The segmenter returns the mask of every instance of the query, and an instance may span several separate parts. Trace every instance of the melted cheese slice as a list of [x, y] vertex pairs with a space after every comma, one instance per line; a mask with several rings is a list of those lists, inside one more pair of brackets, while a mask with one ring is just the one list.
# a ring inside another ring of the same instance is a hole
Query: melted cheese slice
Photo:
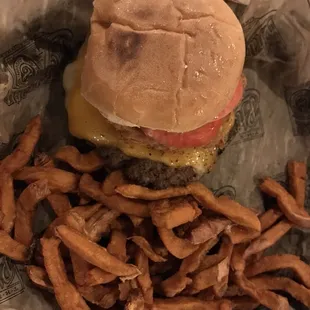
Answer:
[[[127, 155], [133, 157], [161, 162], [169, 166], [178, 167], [191, 166], [200, 174], [208, 172], [215, 162], [218, 151], [216, 147], [201, 147], [186, 149], [161, 150], [155, 149], [149, 145], [127, 139], [112, 125], [101, 115], [99, 111], [87, 102], [82, 96], [80, 90], [80, 79], [83, 63], [83, 52], [81, 52], [77, 60], [66, 68], [64, 75], [64, 87], [66, 91], [66, 104], [68, 115], [69, 129], [72, 135], [78, 138], [87, 140], [98, 146], [110, 146], [117, 147]], [[220, 130], [220, 141], [224, 141], [234, 123], [234, 115], [232, 112]]]

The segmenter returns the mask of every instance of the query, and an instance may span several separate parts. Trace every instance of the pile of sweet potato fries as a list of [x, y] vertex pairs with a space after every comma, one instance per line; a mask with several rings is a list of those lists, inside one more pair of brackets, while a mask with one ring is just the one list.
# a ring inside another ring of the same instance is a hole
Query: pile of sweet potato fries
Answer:
[[[152, 309], [158, 310], [181, 309], [188, 310], [211, 309], [254, 309], [261, 304], [271, 309], [290, 309], [288, 299], [274, 292], [284, 291], [310, 308], [310, 267], [296, 256], [287, 254], [281, 255], [264, 256], [265, 250], [272, 246], [293, 227], [310, 228], [310, 217], [304, 209], [306, 173], [306, 164], [292, 161], [288, 164], [289, 182], [289, 192], [273, 179], [267, 178], [260, 185], [261, 191], [275, 199], [275, 206], [260, 215], [225, 196], [217, 197], [201, 183], [194, 183], [182, 188], [171, 188], [156, 191], [127, 183], [120, 171], [114, 171], [105, 178], [97, 171], [104, 168], [104, 160], [94, 151], [82, 155], [74, 146], [63, 146], [52, 158], [46, 154], [33, 155], [41, 133], [41, 117], [35, 117], [28, 125], [17, 146], [12, 153], [0, 162], [0, 253], [9, 257], [13, 260], [25, 264], [29, 277], [35, 285], [54, 294], [61, 309], [90, 309], [94, 305], [104, 309], [125, 309], [129, 310]], [[33, 230], [36, 208], [44, 199], [53, 210], [56, 217], [39, 236]], [[293, 269], [298, 280], [270, 275], [265, 273], [288, 268]], [[26, 185], [17, 198], [14, 189], [16, 183]]]

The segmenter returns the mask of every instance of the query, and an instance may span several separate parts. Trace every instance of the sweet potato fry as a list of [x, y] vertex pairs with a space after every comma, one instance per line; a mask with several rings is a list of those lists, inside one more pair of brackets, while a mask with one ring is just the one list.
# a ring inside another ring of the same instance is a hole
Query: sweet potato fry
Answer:
[[189, 239], [193, 244], [200, 244], [205, 242], [215, 237], [231, 224], [231, 221], [227, 219], [223, 218], [204, 218], [197, 227], [193, 228], [190, 232]]
[[184, 310], [206, 310], [204, 309], [213, 310], [227, 310], [232, 309], [232, 305], [230, 301], [225, 299], [221, 300], [213, 301], [205, 301], [190, 297], [173, 297], [175, 298], [163, 299], [154, 299], [153, 310], [173, 310], [177, 309]]
[[185, 275], [195, 272], [199, 267], [200, 266], [202, 261], [206, 256], [205, 256], [208, 251], [218, 242], [218, 238], [214, 238], [209, 240], [203, 244], [199, 246], [199, 248], [193, 253], [184, 259], [181, 264], [179, 271], [180, 274]]
[[192, 284], [192, 279], [189, 278], [179, 273], [178, 272], [161, 283], [161, 289], [165, 296], [168, 297], [174, 297], [182, 292], [188, 285]]
[[42, 200], [46, 198], [50, 193], [48, 186], [47, 180], [40, 180], [36, 182], [29, 185], [21, 194], [17, 201], [16, 214], [15, 226], [14, 231], [14, 239], [28, 247], [30, 246], [32, 239], [34, 235], [32, 227], [33, 227], [33, 221], [37, 204]]
[[229, 198], [222, 196], [220, 198], [216, 198], [211, 191], [206, 188], [203, 184], [197, 183], [193, 183], [188, 185], [189, 190], [196, 200], [205, 208], [211, 210], [215, 212], [223, 215], [237, 224], [255, 230], [260, 231], [261, 229], [260, 221], [254, 212], [250, 209], [242, 206], [235, 201], [229, 199]]
[[52, 158], [47, 154], [45, 153], [37, 153], [34, 159], [34, 166], [39, 167], [55, 167], [55, 165]]
[[292, 226], [291, 223], [286, 220], [283, 220], [266, 231], [249, 245], [244, 254], [244, 258], [246, 259], [250, 257], [250, 256], [261, 252], [266, 249], [270, 247], [274, 244], [280, 239], [290, 230]]
[[305, 306], [310, 307], [310, 290], [292, 280], [288, 278], [283, 277], [262, 276], [256, 277], [249, 280], [258, 288], [266, 290], [278, 290], [286, 292], [305, 305]]
[[235, 276], [234, 279], [237, 285], [248, 295], [263, 305], [270, 309], [278, 309], [289, 310], [290, 308], [289, 304], [286, 298], [285, 298], [270, 291], [262, 289], [260, 289], [252, 282], [246, 278], [243, 274], [243, 273], [238, 271]]
[[65, 223], [67, 214], [71, 212], [73, 212], [77, 214], [84, 219], [87, 220], [95, 214], [102, 206], [102, 204], [94, 204], [96, 205], [88, 206], [81, 206], [75, 207], [73, 208], [61, 217], [56, 218], [53, 222], [49, 225], [44, 234], [44, 238], [49, 238], [55, 235], [54, 234], [55, 227], [61, 225]]
[[127, 216], [129, 217], [134, 227], [137, 227], [141, 225], [144, 220], [144, 218], [139, 217], [132, 215]]
[[153, 250], [151, 245], [150, 244], [144, 237], [138, 236], [134, 236], [128, 239], [132, 241], [140, 248], [141, 248], [147, 257], [154, 262], [165, 262], [166, 260], [166, 259], [159, 255]]
[[87, 261], [91, 264], [100, 268], [108, 272], [110, 272], [125, 279], [132, 279], [138, 276], [140, 272], [136, 266], [126, 264], [107, 252], [106, 249], [89, 240], [84, 236], [76, 231], [64, 225], [60, 226], [56, 227], [56, 234], [63, 242], [66, 246], [77, 254], [82, 258]]
[[104, 166], [104, 161], [102, 157], [101, 157], [96, 150], [94, 150], [86, 154], [81, 154], [78, 149], [73, 146], [65, 146], [60, 148], [55, 155], [55, 158], [59, 160], [67, 163], [76, 170], [80, 172], [89, 173], [98, 170]]
[[49, 187], [51, 191], [56, 192], [60, 192], [65, 193], [70, 192], [74, 192], [78, 189], [79, 176], [75, 174], [59, 169], [55, 168], [37, 167], [25, 167], [14, 175], [14, 179], [24, 181], [28, 183], [32, 183], [44, 179], [48, 180]]
[[116, 192], [127, 198], [138, 199], [149, 200], [151, 201], [171, 198], [189, 195], [190, 194], [187, 188], [183, 187], [171, 187], [167, 189], [161, 190], [152, 190], [145, 187], [130, 184], [130, 185], [125, 184], [117, 187]]
[[287, 218], [289, 220], [296, 225], [300, 227], [306, 228], [310, 228], [310, 216], [306, 212], [302, 211], [300, 207], [297, 203], [293, 196], [288, 193], [281, 185], [271, 178], [266, 178], [260, 187], [262, 191], [271, 196], [277, 199], [277, 202], [279, 207], [283, 213]]
[[152, 221], [155, 226], [168, 229], [172, 229], [188, 222], [191, 222], [201, 214], [201, 211], [196, 204], [190, 203], [187, 199], [183, 199], [177, 198], [179, 199], [163, 200], [157, 201], [150, 203], [150, 209], [151, 213]]
[[302, 283], [308, 288], [310, 289], [310, 266], [302, 261], [298, 256], [287, 254], [277, 255], [266, 256], [262, 258], [258, 261], [252, 264], [247, 266], [245, 271], [245, 275], [249, 278], [253, 277], [262, 273], [283, 269], [289, 269], [293, 270]]
[[[121, 214], [116, 210], [111, 210], [107, 209], [106, 212], [102, 213], [93, 223], [92, 218], [86, 223], [85, 229], [86, 233], [90, 240], [95, 241], [93, 242], [98, 242], [105, 233], [109, 232], [110, 226], [110, 224]], [[103, 209], [101, 209], [101, 211], [106, 211]]]
[[30, 266], [26, 266], [26, 270], [27, 274], [30, 279], [35, 285], [39, 287], [47, 290], [51, 292], [54, 292], [53, 286], [50, 281], [48, 277], [47, 272], [43, 268], [32, 265]]
[[275, 224], [278, 219], [280, 219], [283, 214], [280, 210], [273, 208], [270, 209], [259, 216], [259, 219], [261, 223], [261, 232], [263, 232], [268, 229], [274, 224]]
[[53, 194], [48, 196], [47, 199], [50, 205], [57, 216], [60, 217], [64, 215], [65, 213], [71, 209], [71, 204], [68, 197], [66, 195], [62, 194], [58, 193], [60, 194]]
[[58, 303], [63, 310], [70, 309], [89, 309], [86, 303], [73, 285], [69, 281], [66, 274], [64, 263], [60, 254], [59, 248], [60, 240], [54, 238], [48, 239], [41, 239], [42, 250], [44, 258], [44, 263], [47, 273], [52, 284], [54, 289], [56, 300], [57, 298]]
[[246, 251], [247, 247], [247, 245], [245, 244], [237, 244], [239, 245], [234, 246], [231, 259], [231, 269], [236, 272], [240, 272], [240, 273], [244, 271], [246, 265], [245, 264], [244, 252]]
[[115, 280], [118, 277], [97, 267], [95, 267], [87, 271], [87, 272], [84, 276], [84, 285], [87, 286], [94, 286], [102, 284], [106, 284], [111, 282]]
[[14, 194], [13, 181], [11, 175], [4, 171], [0, 173], [0, 210], [3, 216], [0, 222], [1, 223], [0, 227], [4, 230], [9, 233], [12, 231], [15, 222], [16, 214], [16, 208]]
[[144, 300], [142, 295], [139, 289], [135, 289], [130, 292], [129, 297], [125, 306], [125, 310], [137, 310], [144, 309]]
[[74, 279], [76, 284], [80, 286], [82, 286], [86, 285], [85, 283], [85, 279], [86, 275], [91, 268], [91, 265], [86, 261], [76, 254], [75, 252], [71, 251], [70, 250], [70, 254], [73, 271]]
[[229, 237], [232, 243], [235, 244], [245, 243], [250, 241], [260, 236], [260, 232], [246, 228], [239, 226], [233, 226], [231, 227], [230, 227], [225, 230], [225, 234]]
[[126, 251], [127, 236], [122, 231], [116, 230], [112, 230], [110, 241], [107, 247], [107, 251], [112, 255], [119, 259], [120, 261], [125, 262], [129, 259], [128, 258]]
[[240, 297], [235, 297], [231, 299], [232, 304], [232, 308], [235, 310], [252, 310], [256, 309], [259, 305], [259, 302], [256, 301], [250, 297], [246, 296], [242, 296]]
[[19, 170], [25, 166], [29, 161], [35, 147], [39, 139], [41, 132], [41, 120], [40, 116], [36, 116], [29, 122], [23, 134], [20, 136], [18, 145], [11, 154], [2, 160], [0, 168], [1, 171], [5, 170], [7, 173], [11, 174]]
[[115, 191], [117, 187], [123, 185], [127, 183], [125, 179], [124, 178], [122, 171], [118, 170], [110, 173], [103, 182], [102, 185], [102, 190], [106, 196], [111, 196], [117, 194], [117, 192]]
[[131, 290], [131, 286], [130, 281], [124, 281], [126, 282], [122, 282], [118, 284], [119, 292], [120, 292], [119, 299], [121, 301], [126, 301], [128, 298]]
[[82, 287], [78, 287], [78, 290], [83, 297], [88, 301], [93, 304], [97, 305], [102, 308], [104, 309], [108, 309], [114, 306], [116, 303], [118, 299], [119, 295], [118, 287], [116, 286], [105, 287], [100, 285], [97, 286], [87, 287], [86, 286]]
[[79, 185], [81, 191], [95, 200], [100, 202], [109, 208], [113, 209], [125, 214], [134, 215], [141, 217], [149, 217], [150, 213], [148, 205], [145, 203], [140, 202], [127, 199], [119, 195], [110, 196], [106, 196], [101, 190], [100, 183], [96, 182], [90, 175], [84, 174], [81, 178], [80, 183], [80, 187]]
[[230, 258], [226, 257], [220, 263], [202, 271], [196, 274], [192, 277], [193, 282], [192, 283], [191, 288], [193, 292], [197, 293], [214, 285], [220, 282], [228, 275], [229, 269], [229, 259]]
[[[219, 299], [223, 297], [228, 287], [229, 274], [231, 258], [233, 250], [233, 245], [229, 238], [227, 238], [223, 237], [222, 248], [221, 246], [220, 253], [218, 253], [227, 259], [225, 260], [221, 267], [222, 268], [221, 273], [221, 280], [215, 284], [212, 288], [213, 291], [215, 296]], [[226, 261], [226, 267], [224, 264]]]
[[161, 239], [164, 244], [170, 253], [174, 256], [180, 259], [183, 259], [188, 256], [195, 252], [198, 248], [198, 246], [196, 245], [191, 244], [189, 240], [179, 238], [174, 234], [173, 230], [164, 228], [158, 228], [158, 232]]
[[86, 220], [90, 219], [101, 207], [102, 209], [102, 205], [101, 203], [97, 203], [97, 204], [85, 206], [79, 206], [74, 208], [73, 210]]
[[136, 279], [138, 283], [138, 285], [142, 293], [144, 300], [145, 304], [152, 305], [153, 303], [153, 287], [152, 282], [150, 277], [149, 266], [149, 262], [148, 258], [145, 254], [141, 249], [138, 249], [138, 250], [135, 256], [135, 263], [141, 272], [141, 276], [140, 274]]
[[306, 194], [306, 187], [307, 169], [306, 164], [302, 162], [290, 161], [288, 164], [289, 183], [290, 187], [290, 191], [293, 196], [296, 200], [297, 204], [300, 208], [304, 207], [305, 198]]
[[11, 258], [11, 259], [16, 261], [23, 262], [27, 261], [28, 257], [28, 251], [27, 247], [23, 244], [18, 242], [11, 238], [11, 236], [6, 232], [2, 230], [0, 230], [0, 253]]

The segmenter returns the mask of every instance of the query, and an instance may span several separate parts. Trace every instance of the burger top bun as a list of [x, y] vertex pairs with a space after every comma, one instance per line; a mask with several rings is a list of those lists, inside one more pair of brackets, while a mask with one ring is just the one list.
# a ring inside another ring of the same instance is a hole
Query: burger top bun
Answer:
[[234, 14], [224, 0], [94, 0], [94, 11], [91, 21], [91, 34], [89, 38], [82, 76], [82, 95], [110, 121], [122, 125], [144, 127], [174, 132], [185, 132], [193, 130], [215, 119], [232, 98], [242, 73], [245, 55], [245, 43], [242, 28]]

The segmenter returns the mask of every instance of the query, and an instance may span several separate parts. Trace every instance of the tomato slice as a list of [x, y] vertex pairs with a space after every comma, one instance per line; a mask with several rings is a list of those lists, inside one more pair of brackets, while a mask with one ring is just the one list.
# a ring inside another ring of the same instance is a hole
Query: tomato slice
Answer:
[[243, 80], [240, 80], [237, 87], [233, 97], [232, 99], [222, 112], [219, 114], [217, 118], [219, 119], [223, 118], [232, 112], [238, 105], [242, 99], [244, 90]]
[[223, 120], [222, 119], [209, 123], [193, 131], [188, 132], [184, 133], [174, 133], [158, 130], [153, 130], [144, 128], [143, 131], [146, 135], [152, 138], [160, 144], [164, 145], [169, 147], [182, 148], [196, 147], [209, 144], [213, 139], [215, 139], [222, 124]]
[[195, 130], [189, 132], [181, 133], [166, 132], [166, 131], [143, 128], [142, 129], [145, 134], [153, 139], [160, 144], [170, 147], [181, 148], [188, 148], [193, 147], [206, 146], [215, 139], [223, 122], [223, 118], [225, 117], [235, 109], [241, 100], [243, 95], [243, 88], [244, 88], [242, 80], [240, 80], [232, 99], [222, 112], [216, 117], [217, 120], [209, 123]]

